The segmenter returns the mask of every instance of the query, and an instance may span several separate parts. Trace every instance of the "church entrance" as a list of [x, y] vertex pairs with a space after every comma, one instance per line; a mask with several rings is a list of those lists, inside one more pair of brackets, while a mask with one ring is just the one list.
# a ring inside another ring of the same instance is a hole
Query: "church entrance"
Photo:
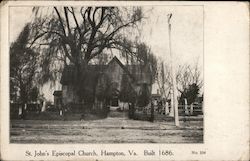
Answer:
[[115, 106], [118, 107], [119, 106], [118, 101], [118, 97], [116, 96], [112, 98], [111, 102], [111, 106]]

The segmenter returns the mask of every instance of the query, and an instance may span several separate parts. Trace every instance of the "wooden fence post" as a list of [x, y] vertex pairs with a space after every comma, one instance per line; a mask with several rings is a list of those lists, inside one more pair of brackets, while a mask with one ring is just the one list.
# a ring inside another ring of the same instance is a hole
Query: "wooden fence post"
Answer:
[[151, 114], [150, 121], [153, 122], [154, 122], [154, 111], [155, 107], [155, 103], [154, 100], [152, 104], [151, 102]]
[[202, 114], [204, 113], [204, 109], [203, 104], [201, 104]]

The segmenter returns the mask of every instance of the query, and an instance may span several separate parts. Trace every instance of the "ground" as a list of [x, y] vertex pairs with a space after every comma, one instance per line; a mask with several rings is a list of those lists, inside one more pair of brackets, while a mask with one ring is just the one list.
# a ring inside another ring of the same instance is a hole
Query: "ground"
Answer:
[[203, 143], [203, 119], [189, 119], [193, 121], [180, 121], [180, 127], [176, 127], [173, 121], [159, 121], [151, 122], [147, 121], [131, 120], [125, 117], [108, 117], [108, 118], [97, 120], [65, 121], [54, 121], [50, 120], [46, 121], [42, 120], [12, 120], [10, 124], [10, 143], [44, 143], [48, 144], [53, 143]]

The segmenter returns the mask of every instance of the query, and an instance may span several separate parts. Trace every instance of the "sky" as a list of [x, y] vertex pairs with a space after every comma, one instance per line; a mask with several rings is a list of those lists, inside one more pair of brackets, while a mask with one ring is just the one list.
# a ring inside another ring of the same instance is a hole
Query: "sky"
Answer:
[[[139, 25], [140, 33], [140, 41], [145, 42], [150, 47], [152, 52], [161, 60], [168, 62], [170, 61], [169, 40], [167, 14], [172, 13], [171, 24], [171, 51], [173, 55], [173, 61], [176, 66], [183, 64], [189, 64], [193, 65], [198, 61], [199, 65], [203, 68], [203, 10], [202, 6], [144, 6], [142, 11], [145, 11], [145, 15], [146, 19]], [[9, 36], [9, 41], [13, 42], [21, 31], [25, 24], [31, 20], [32, 16], [32, 7], [10, 7], [9, 27], [10, 31]], [[47, 91], [45, 97], [50, 100], [53, 98], [53, 91], [61, 88], [60, 84], [57, 84], [52, 90], [48, 84], [44, 87]]]

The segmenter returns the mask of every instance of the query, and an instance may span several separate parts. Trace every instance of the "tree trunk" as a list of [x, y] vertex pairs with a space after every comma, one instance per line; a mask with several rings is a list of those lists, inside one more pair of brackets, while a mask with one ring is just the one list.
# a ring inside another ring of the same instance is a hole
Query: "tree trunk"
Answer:
[[85, 79], [87, 76], [87, 70], [88, 70], [87, 68], [88, 64], [87, 62], [83, 60], [84, 61], [75, 63], [76, 72], [74, 76], [74, 81], [75, 81], [73, 85], [74, 89], [76, 92], [77, 96], [77, 100], [78, 102], [82, 102], [85, 98], [83, 97], [86, 95], [85, 90]]

